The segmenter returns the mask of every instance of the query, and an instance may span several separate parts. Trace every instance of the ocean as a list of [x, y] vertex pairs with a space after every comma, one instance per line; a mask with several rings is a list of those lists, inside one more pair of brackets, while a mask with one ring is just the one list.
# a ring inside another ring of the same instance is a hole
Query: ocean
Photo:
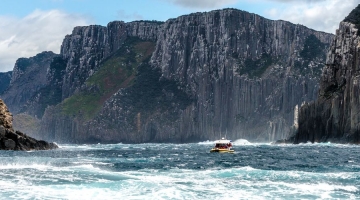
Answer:
[[210, 153], [209, 151], [213, 145], [212, 141], [186, 144], [101, 144], [85, 145], [59, 144], [59, 149], [47, 151], [0, 151], [0, 199], [160, 199], [267, 199], [360, 199], [360, 145], [344, 145], [328, 143], [289, 145], [260, 144], [250, 143], [245, 140], [235, 140], [234, 145], [235, 153], [229, 154]]

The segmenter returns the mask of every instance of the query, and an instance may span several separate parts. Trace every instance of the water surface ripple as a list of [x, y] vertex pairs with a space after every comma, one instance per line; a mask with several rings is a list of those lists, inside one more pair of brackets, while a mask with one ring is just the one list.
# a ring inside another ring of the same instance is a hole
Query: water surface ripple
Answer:
[[61, 148], [56, 150], [23, 152], [11, 151], [0, 151], [0, 199], [119, 199], [123, 198], [134, 199], [221, 199], [225, 198], [244, 199], [360, 199], [360, 146], [354, 145], [322, 144], [281, 145], [261, 144], [251, 144], [242, 140], [234, 145], [235, 153], [231, 154], [208, 153], [213, 143], [207, 142], [188, 144], [116, 144], [72, 145], [60, 144]]

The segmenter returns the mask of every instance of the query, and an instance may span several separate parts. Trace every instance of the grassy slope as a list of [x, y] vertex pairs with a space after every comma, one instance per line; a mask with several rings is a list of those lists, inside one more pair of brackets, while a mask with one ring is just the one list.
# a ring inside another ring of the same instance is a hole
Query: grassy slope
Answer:
[[90, 91], [85, 91], [67, 98], [62, 104], [63, 113], [70, 115], [76, 115], [80, 113], [83, 115], [84, 119], [90, 119], [96, 115], [100, 110], [104, 102], [116, 92], [120, 89], [131, 86], [137, 72], [137, 67], [144, 61], [150, 57], [155, 47], [155, 43], [147, 41], [143, 41], [137, 38], [128, 38], [120, 49], [102, 63], [98, 71], [86, 81], [87, 88], [91, 88], [95, 86], [96, 89]]

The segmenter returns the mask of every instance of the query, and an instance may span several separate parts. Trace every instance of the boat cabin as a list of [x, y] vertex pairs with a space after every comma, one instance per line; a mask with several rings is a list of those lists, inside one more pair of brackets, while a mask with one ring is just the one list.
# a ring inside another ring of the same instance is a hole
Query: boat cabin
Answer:
[[232, 152], [235, 150], [232, 150], [232, 144], [231, 140], [227, 140], [223, 138], [220, 140], [215, 141], [215, 146], [209, 151], [212, 152]]

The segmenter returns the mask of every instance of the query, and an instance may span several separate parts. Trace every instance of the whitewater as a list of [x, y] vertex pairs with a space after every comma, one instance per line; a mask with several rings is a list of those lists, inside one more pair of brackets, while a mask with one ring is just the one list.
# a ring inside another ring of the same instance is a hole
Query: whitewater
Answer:
[[197, 143], [185, 144], [103, 144], [83, 145], [61, 144], [59, 149], [47, 151], [32, 151], [28, 152], [14, 151], [0, 151], [0, 199], [140, 199], [222, 199], [226, 198], [237, 199], [360, 199], [360, 145], [344, 145], [327, 143], [291, 145], [282, 145], [249, 143], [245, 140], [237, 140], [234, 144], [235, 154], [222, 154], [209, 152], [214, 143], [210, 141]]

